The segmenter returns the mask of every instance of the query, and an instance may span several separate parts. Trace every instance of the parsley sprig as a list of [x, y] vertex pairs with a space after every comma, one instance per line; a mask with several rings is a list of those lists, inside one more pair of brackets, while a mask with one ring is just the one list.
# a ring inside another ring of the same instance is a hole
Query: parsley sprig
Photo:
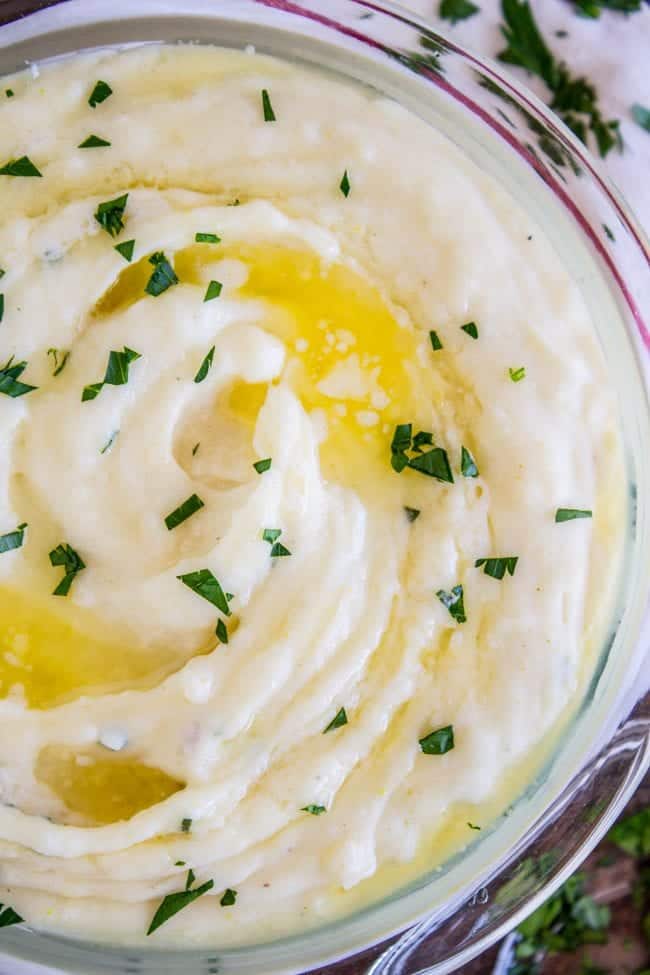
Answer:
[[140, 354], [125, 346], [122, 351], [110, 351], [107, 365], [103, 381], [85, 386], [82, 393], [82, 402], [96, 399], [105, 384], [116, 386], [127, 384], [129, 379], [129, 366], [134, 361], [141, 358]]
[[54, 590], [53, 595], [60, 596], [67, 596], [70, 590], [72, 584], [78, 573], [87, 567], [79, 555], [68, 543], [62, 543], [49, 553], [49, 557], [52, 567], [63, 566], [65, 574], [63, 578]]

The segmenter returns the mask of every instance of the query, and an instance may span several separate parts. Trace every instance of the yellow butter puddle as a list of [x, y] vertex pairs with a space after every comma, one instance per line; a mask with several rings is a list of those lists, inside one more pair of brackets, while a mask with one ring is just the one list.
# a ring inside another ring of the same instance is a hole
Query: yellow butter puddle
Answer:
[[171, 777], [161, 770], [141, 763], [134, 758], [108, 753], [99, 746], [79, 751], [53, 745], [42, 749], [37, 759], [34, 772], [36, 780], [50, 789], [65, 805], [68, 811], [84, 819], [84, 825], [104, 825], [129, 819], [137, 813], [164, 800], [184, 787], [183, 783]]

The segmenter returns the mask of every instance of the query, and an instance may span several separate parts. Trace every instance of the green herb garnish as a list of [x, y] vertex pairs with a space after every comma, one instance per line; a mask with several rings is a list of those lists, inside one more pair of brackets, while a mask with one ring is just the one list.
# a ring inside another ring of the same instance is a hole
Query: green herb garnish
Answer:
[[464, 594], [462, 584], [458, 584], [449, 592], [442, 590], [438, 590], [436, 594], [441, 603], [445, 606], [454, 620], [460, 624], [465, 623], [466, 619], [464, 604]]
[[78, 148], [83, 149], [105, 147], [110, 147], [111, 143], [104, 139], [95, 135], [91, 135], [78, 146]]
[[72, 583], [79, 572], [87, 567], [77, 552], [68, 543], [62, 543], [49, 553], [49, 557], [52, 567], [62, 566], [64, 569], [64, 577], [54, 590], [53, 595], [58, 596], [67, 596], [70, 590]]
[[432, 330], [429, 333], [430, 340], [433, 351], [437, 351], [442, 350], [443, 346], [440, 340], [436, 331]]
[[526, 375], [526, 371], [525, 367], [521, 366], [516, 368], [509, 367], [509, 374], [510, 378], [514, 383], [518, 383], [524, 379]]
[[155, 252], [148, 260], [155, 268], [145, 288], [145, 292], [155, 297], [163, 293], [172, 286], [178, 284], [179, 280], [172, 266], [163, 252]]
[[205, 506], [201, 498], [194, 493], [184, 502], [167, 516], [164, 518], [167, 529], [171, 531]]
[[220, 900], [220, 905], [223, 907], [233, 906], [236, 902], [237, 895], [237, 891], [229, 888], [228, 887], [223, 894]]
[[196, 878], [193, 869], [189, 868], [185, 886], [186, 891], [192, 887], [194, 883]]
[[[422, 447], [433, 443], [432, 434], [420, 430], [413, 438], [412, 433], [412, 424], [401, 424], [396, 427], [391, 444], [391, 463], [394, 470], [399, 474], [407, 467], [444, 482], [450, 483], [454, 481], [447, 453], [443, 448], [437, 447], [422, 453]], [[409, 458], [407, 451], [416, 453], [414, 457]]]
[[439, 8], [439, 16], [443, 19], [449, 20], [453, 25], [478, 13], [480, 8], [468, 0], [441, 0]]
[[206, 232], [197, 232], [195, 235], [195, 243], [204, 243], [217, 244], [221, 242], [221, 238], [217, 234]]
[[109, 438], [102, 448], [100, 448], [100, 454], [103, 455], [112, 447], [120, 431], [115, 429]]
[[475, 825], [468, 821], [467, 825], [470, 829], [480, 831], [481, 827], [477, 825]]
[[220, 619], [217, 624], [215, 634], [219, 640], [222, 644], [227, 645], [229, 641], [228, 633], [226, 625], [223, 620]]
[[100, 203], [94, 215], [95, 219], [110, 236], [115, 237], [121, 232], [124, 227], [124, 223], [123, 218], [127, 203], [129, 194], [128, 193], [112, 200]]
[[317, 816], [321, 815], [327, 811], [326, 807], [321, 805], [315, 805], [311, 804], [304, 807], [301, 807], [301, 811], [304, 811], [312, 815]]
[[24, 923], [24, 919], [12, 908], [0, 903], [0, 929], [18, 924]]
[[632, 105], [630, 110], [632, 117], [637, 124], [646, 131], [650, 133], [650, 109], [638, 103]]
[[215, 350], [215, 346], [213, 346], [205, 357], [194, 379], [194, 383], [200, 383], [205, 380], [212, 366]]
[[213, 300], [221, 295], [223, 287], [222, 283], [216, 280], [211, 280], [206, 290], [204, 298], [204, 303]]
[[113, 248], [127, 261], [130, 263], [133, 256], [135, 244], [135, 239], [134, 239], [120, 243]]
[[34, 386], [20, 382], [19, 378], [22, 374], [27, 366], [27, 362], [23, 361], [13, 364], [13, 355], [0, 372], [0, 393], [15, 398], [22, 396], [38, 388]]
[[406, 452], [411, 449], [412, 439], [412, 424], [397, 424], [391, 444], [391, 464], [396, 472], [401, 473], [408, 464], [408, 457]]
[[617, 241], [616, 240], [615, 236], [611, 229], [610, 229], [608, 225], [604, 224], [603, 223], [603, 228], [609, 240], [613, 242]]
[[472, 321], [465, 324], [461, 326], [461, 329], [473, 339], [477, 340], [479, 336], [478, 329], [476, 323]]
[[272, 463], [272, 458], [268, 458], [257, 461], [253, 465], [253, 466], [257, 473], [261, 474], [271, 469]]
[[228, 599], [217, 579], [209, 569], [204, 569], [178, 576], [177, 577], [185, 585], [198, 595], [205, 599], [217, 608], [226, 616], [230, 616], [231, 612], [228, 605]]
[[291, 552], [282, 544], [278, 540], [282, 533], [282, 529], [264, 529], [262, 534], [263, 540], [271, 544], [271, 558], [286, 557], [291, 555]]
[[557, 60], [541, 35], [528, 0], [502, 0], [502, 13], [506, 25], [500, 28], [508, 46], [497, 55], [499, 59], [508, 64], [520, 66], [544, 80], [553, 95], [550, 105], [580, 140], [586, 145], [589, 131], [594, 135], [601, 156], [605, 157], [614, 146], [622, 147], [618, 120], [606, 121], [602, 116], [595, 87], [583, 77], [573, 77], [565, 64]]
[[87, 385], [82, 392], [82, 402], [96, 399], [105, 384], [117, 386], [128, 383], [129, 377], [129, 367], [132, 362], [140, 358], [140, 354], [125, 346], [121, 352], [112, 350], [109, 353], [109, 358], [103, 381]]
[[436, 447], [427, 452], [410, 459], [408, 466], [412, 469], [443, 482], [450, 483], [454, 482], [453, 476], [449, 462], [447, 452], [442, 448]]
[[47, 356], [52, 356], [53, 360], [53, 371], [52, 375], [56, 377], [62, 372], [66, 365], [70, 355], [70, 351], [61, 349], [49, 348], [47, 352]]
[[2, 321], [4, 314], [4, 307], [5, 301], [4, 294], [0, 294], [0, 322]]
[[594, 19], [598, 19], [603, 9], [607, 9], [621, 13], [627, 14], [641, 11], [641, 4], [642, 0], [571, 0], [578, 13], [582, 16]]
[[407, 519], [409, 523], [413, 523], [420, 516], [421, 512], [419, 509], [415, 509], [404, 505], [404, 510], [406, 514]]
[[580, 509], [558, 508], [555, 515], [555, 522], [560, 523], [580, 519], [588, 519], [592, 518], [592, 510]]
[[4, 165], [0, 170], [0, 175], [4, 175], [16, 177], [42, 177], [42, 174], [26, 155], [17, 159], [11, 160]]
[[267, 122], [276, 122], [276, 117], [271, 102], [268, 90], [264, 89], [262, 91], [262, 101], [264, 121]]
[[14, 92], [13, 90], [9, 88], [5, 90], [5, 94], [7, 98], [15, 97], [14, 96]]
[[23, 523], [17, 527], [14, 531], [8, 533], [0, 536], [0, 554], [22, 547], [24, 540], [24, 534], [27, 524]]
[[453, 726], [449, 725], [436, 730], [419, 740], [419, 744], [423, 753], [429, 755], [443, 755], [454, 748], [454, 735]]
[[345, 708], [343, 706], [324, 730], [323, 735], [348, 724], [348, 720]]
[[198, 451], [200, 447], [200, 442], [197, 442], [194, 446], [192, 450], [192, 456], [195, 456]]
[[342, 178], [340, 185], [341, 194], [342, 193], [346, 199], [349, 197], [351, 190], [351, 185], [349, 177], [348, 170], [346, 169]]
[[166, 895], [156, 912], [154, 916], [147, 932], [147, 937], [151, 934], [181, 910], [185, 908], [214, 887], [214, 880], [209, 880], [200, 887]]
[[181, 823], [181, 832], [186, 833], [190, 833], [193, 821], [192, 818], [184, 818]]
[[484, 558], [476, 560], [475, 565], [478, 568], [483, 567], [485, 574], [497, 580], [502, 580], [507, 572], [510, 576], [514, 576], [519, 557], [498, 557], [496, 558]]
[[461, 472], [462, 476], [470, 478], [475, 478], [479, 476], [479, 471], [475, 461], [468, 449], [462, 446], [461, 455]]
[[99, 104], [105, 101], [113, 92], [111, 87], [105, 82], [98, 79], [88, 99], [88, 103], [92, 109], [94, 108]]

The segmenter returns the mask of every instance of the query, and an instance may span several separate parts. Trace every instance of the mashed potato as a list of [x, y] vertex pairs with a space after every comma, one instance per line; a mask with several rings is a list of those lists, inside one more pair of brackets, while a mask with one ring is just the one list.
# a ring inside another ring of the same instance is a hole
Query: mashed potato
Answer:
[[539, 750], [580, 697], [609, 620], [624, 502], [618, 422], [600, 351], [582, 298], [549, 243], [523, 211], [437, 132], [382, 97], [281, 62], [208, 48], [157, 46], [74, 58], [5, 80], [0, 107], [1, 294], [0, 352], [0, 898], [34, 926], [115, 941], [152, 941], [188, 944], [246, 943], [351, 911], [475, 840], [535, 773]]

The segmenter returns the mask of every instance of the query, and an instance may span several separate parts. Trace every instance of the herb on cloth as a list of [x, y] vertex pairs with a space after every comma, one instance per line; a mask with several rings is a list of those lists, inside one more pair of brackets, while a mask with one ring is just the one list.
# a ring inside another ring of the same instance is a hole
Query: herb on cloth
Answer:
[[480, 8], [469, 0], [441, 0], [439, 8], [439, 14], [440, 18], [450, 21], [454, 25], [458, 22], [469, 18], [479, 12]]

